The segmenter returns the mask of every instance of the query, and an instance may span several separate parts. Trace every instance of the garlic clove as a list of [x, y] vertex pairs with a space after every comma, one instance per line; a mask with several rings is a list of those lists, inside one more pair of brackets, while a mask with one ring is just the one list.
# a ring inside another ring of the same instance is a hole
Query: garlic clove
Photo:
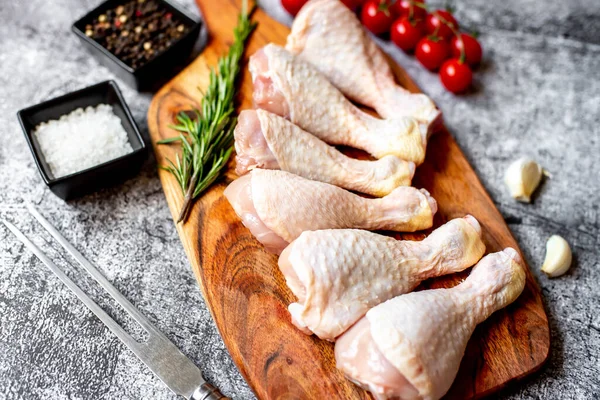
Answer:
[[526, 158], [520, 158], [511, 164], [508, 168], [505, 174], [505, 182], [508, 187], [512, 197], [519, 201], [529, 203], [531, 200], [531, 195], [535, 190], [541, 181], [543, 170], [541, 166], [536, 162]]
[[565, 239], [557, 235], [553, 235], [548, 240], [546, 246], [546, 253], [545, 260], [541, 269], [546, 274], [550, 277], [557, 277], [566, 273], [570, 266], [572, 261], [572, 253], [569, 245]]

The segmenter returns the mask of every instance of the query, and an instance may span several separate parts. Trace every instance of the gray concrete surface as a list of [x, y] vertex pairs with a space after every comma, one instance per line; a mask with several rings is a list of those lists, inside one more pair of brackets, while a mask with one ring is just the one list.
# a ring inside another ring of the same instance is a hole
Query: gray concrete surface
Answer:
[[[540, 373], [504, 391], [500, 396], [509, 399], [600, 399], [600, 300], [599, 227], [600, 179], [596, 168], [600, 159], [600, 3], [596, 0], [561, 1], [513, 0], [498, 2], [467, 0], [456, 3], [458, 21], [481, 32], [486, 61], [476, 76], [475, 90], [459, 98], [444, 91], [436, 76], [422, 69], [413, 59], [395, 51], [394, 56], [443, 110], [447, 123], [514, 232], [542, 288], [553, 336], [550, 360]], [[64, 93], [115, 76], [92, 60], [69, 30], [70, 24], [98, 2], [94, 0], [1, 0], [0, 5], [0, 217], [13, 221], [73, 276], [73, 271], [55, 244], [25, 212], [21, 199], [31, 200], [136, 305], [205, 372], [207, 378], [236, 399], [250, 399], [254, 397], [231, 360], [211, 320], [172, 223], [152, 158], [147, 162], [140, 175], [122, 185], [67, 203], [55, 197], [42, 183], [14, 115], [18, 109]], [[28, 251], [1, 225], [0, 230], [0, 399], [174, 399], [173, 395]], [[551, 173], [531, 205], [518, 204], [508, 196], [501, 178], [508, 163], [522, 154], [534, 157]], [[546, 239], [555, 232], [564, 236], [574, 248], [574, 266], [566, 276], [551, 281], [539, 272]], [[145, 115], [150, 98], [120, 85], [140, 127], [146, 129]], [[104, 305], [111, 304], [88, 279], [76, 278], [82, 287]], [[276, 0], [263, 0], [264, 7], [281, 18]], [[123, 312], [111, 307], [112, 314], [129, 326]], [[184, 1], [194, 11], [193, 0]]]

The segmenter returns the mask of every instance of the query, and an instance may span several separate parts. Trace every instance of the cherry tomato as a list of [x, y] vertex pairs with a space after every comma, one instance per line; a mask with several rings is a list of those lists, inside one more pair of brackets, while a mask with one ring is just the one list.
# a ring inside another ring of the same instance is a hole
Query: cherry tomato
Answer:
[[309, 0], [281, 0], [281, 5], [285, 8], [287, 12], [293, 16], [296, 16], [297, 14], [304, 5]]
[[436, 71], [449, 56], [450, 52], [448, 43], [444, 39], [433, 37], [425, 37], [420, 40], [416, 46], [415, 55], [417, 59], [423, 66], [432, 71]]
[[363, 5], [366, 1], [367, 0], [340, 0], [346, 7], [353, 11], [354, 11], [359, 7]]
[[426, 28], [424, 20], [411, 20], [406, 15], [396, 20], [392, 25], [390, 33], [391, 33], [391, 39], [398, 47], [407, 52], [414, 50], [417, 44], [425, 35], [425, 28]]
[[472, 72], [470, 67], [466, 63], [462, 63], [459, 59], [450, 59], [443, 64], [440, 70], [440, 78], [442, 83], [450, 92], [457, 93], [464, 92], [470, 85], [472, 81]]
[[[407, 16], [409, 17], [411, 16], [415, 19], [425, 19], [427, 12], [425, 8], [424, 9], [425, 0], [397, 0], [389, 7], [395, 15], [399, 17]], [[411, 13], [411, 8], [412, 10], [412, 16]], [[420, 5], [424, 7], [420, 7]]]
[[456, 31], [459, 27], [458, 23], [454, 17], [449, 11], [443, 10], [437, 10], [427, 16], [426, 20], [427, 28], [427, 32], [430, 34], [436, 34], [441, 37], [446, 39], [450, 39], [453, 35], [453, 29], [448, 25], [451, 25]]
[[354, 12], [359, 5], [357, 1], [355, 0], [341, 0], [342, 3], [348, 8]]
[[461, 57], [461, 52], [464, 42], [465, 58], [466, 62], [471, 66], [475, 66], [479, 64], [482, 58], [482, 48], [478, 40], [469, 34], [461, 33], [459, 38], [456, 36], [452, 38], [451, 43], [451, 48], [452, 56], [458, 59]]
[[376, 35], [380, 35], [389, 31], [394, 19], [392, 12], [389, 9], [389, 5], [386, 0], [370, 0], [366, 2], [361, 11], [361, 20], [364, 26]]

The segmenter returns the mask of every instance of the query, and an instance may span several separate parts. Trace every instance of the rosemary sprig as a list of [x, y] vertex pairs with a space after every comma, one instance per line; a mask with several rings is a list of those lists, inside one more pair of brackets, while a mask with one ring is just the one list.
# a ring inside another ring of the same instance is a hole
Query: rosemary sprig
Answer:
[[167, 159], [168, 165], [160, 167], [168, 171], [175, 177], [181, 188], [184, 196], [184, 202], [177, 221], [178, 223], [186, 220], [193, 205], [193, 201], [217, 179], [222, 169], [226, 165], [233, 150], [233, 132], [238, 119], [235, 110], [236, 81], [240, 71], [240, 63], [244, 50], [246, 41], [257, 25], [249, 20], [255, 7], [248, 8], [247, 0], [243, 0], [237, 25], [234, 30], [234, 41], [227, 54], [219, 59], [217, 69], [211, 69], [208, 87], [201, 102], [201, 110], [192, 110], [193, 118], [186, 112], [179, 113], [176, 119], [178, 123], [170, 127], [179, 132], [178, 136], [158, 141], [157, 144], [181, 143], [182, 153], [176, 157], [175, 162]]

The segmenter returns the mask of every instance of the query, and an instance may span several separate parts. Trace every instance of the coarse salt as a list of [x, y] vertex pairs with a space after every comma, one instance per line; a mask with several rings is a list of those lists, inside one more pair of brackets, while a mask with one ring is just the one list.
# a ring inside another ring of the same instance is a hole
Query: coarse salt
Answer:
[[105, 104], [101, 104], [95, 107], [79, 108], [68, 114], [62, 116], [57, 120], [52, 120], [39, 124], [35, 129], [34, 133], [41, 150], [54, 178], [59, 178], [103, 163], [133, 152], [127, 133], [123, 127], [120, 118], [114, 114], [112, 106]]

